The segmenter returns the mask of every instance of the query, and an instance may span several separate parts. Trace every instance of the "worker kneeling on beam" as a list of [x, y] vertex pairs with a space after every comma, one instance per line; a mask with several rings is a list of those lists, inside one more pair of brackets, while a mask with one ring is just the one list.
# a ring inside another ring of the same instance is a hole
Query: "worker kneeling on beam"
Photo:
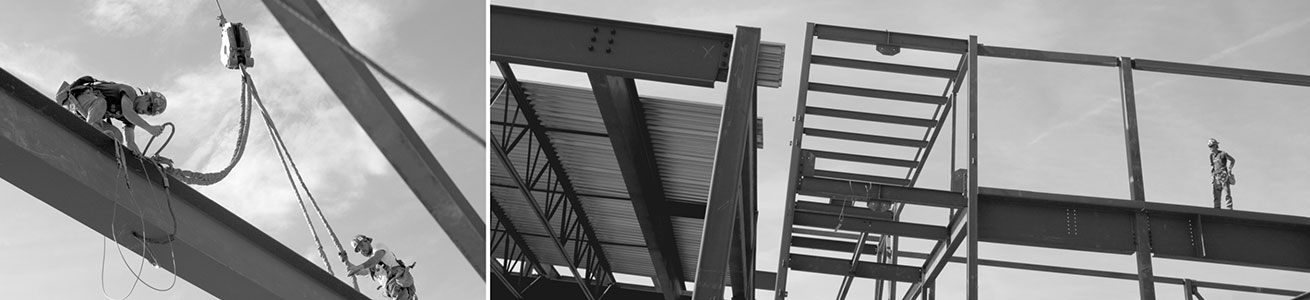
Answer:
[[[406, 266], [402, 260], [396, 258], [394, 254], [385, 244], [373, 242], [371, 238], [364, 235], [356, 235], [351, 242], [354, 251], [369, 258], [359, 265], [350, 264], [347, 260], [347, 274], [352, 275], [362, 275], [366, 273], [379, 283], [379, 288], [385, 288], [387, 297], [400, 300], [414, 300], [416, 290], [413, 284], [413, 279], [409, 271], [414, 265]], [[346, 253], [341, 253], [344, 261]]]
[[[62, 85], [56, 96], [56, 101], [75, 113], [95, 128], [121, 143], [125, 141], [128, 148], [135, 152], [139, 152], [135, 139], [134, 127], [139, 127], [154, 137], [162, 132], [162, 127], [152, 125], [143, 119], [141, 115], [153, 116], [162, 113], [167, 108], [167, 101], [163, 94], [155, 91], [141, 90], [125, 84], [97, 80], [89, 76], [83, 76], [70, 84], [66, 82]], [[123, 132], [109, 124], [111, 119], [118, 119], [123, 125]]]

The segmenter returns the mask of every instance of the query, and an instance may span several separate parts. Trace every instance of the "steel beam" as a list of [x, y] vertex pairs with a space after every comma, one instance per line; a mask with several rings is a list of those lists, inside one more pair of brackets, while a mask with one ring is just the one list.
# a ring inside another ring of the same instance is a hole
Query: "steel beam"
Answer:
[[[231, 212], [185, 184], [170, 177], [165, 188], [163, 171], [124, 148], [128, 171], [123, 171], [116, 162], [115, 147], [123, 147], [4, 70], [0, 70], [0, 177], [29, 194], [106, 237], [116, 237], [121, 246], [147, 258], [146, 250], [158, 255], [172, 252], [177, 262], [160, 255], [158, 265], [216, 297], [227, 299], [368, 299], [342, 281]], [[154, 239], [166, 239], [174, 227], [177, 231], [169, 244], [144, 243], [134, 235]], [[164, 201], [171, 201], [173, 215], [164, 209]]]
[[818, 115], [828, 117], [841, 118], [855, 120], [912, 126], [925, 127], [929, 127], [936, 126], [937, 122], [933, 120], [881, 114], [860, 112], [818, 107], [805, 107], [805, 113], [809, 115]]
[[944, 104], [946, 101], [945, 97], [939, 96], [874, 89], [854, 87], [839, 85], [814, 82], [808, 82], [808, 89], [812, 91], [844, 95], [891, 100], [938, 105]]
[[491, 5], [490, 12], [490, 58], [496, 61], [648, 80], [709, 87], [727, 77], [728, 57], [733, 36], [727, 34], [651, 25]]
[[1024, 60], [1077, 64], [1083, 65], [1104, 66], [1113, 67], [1119, 65], [1119, 59], [1113, 56], [1095, 55], [1050, 51], [1015, 48], [1004, 47], [985, 45], [979, 45], [979, 55], [983, 56]]
[[967, 51], [968, 43], [964, 40], [886, 31], [855, 28], [820, 24], [814, 24], [813, 36], [820, 39], [872, 45], [883, 45], [938, 52], [957, 53], [963, 53]]
[[966, 207], [966, 199], [959, 193], [929, 189], [897, 186], [855, 182], [816, 177], [805, 177], [799, 180], [799, 194], [826, 198], [849, 199], [868, 199], [897, 202], [918, 205], [956, 209]]
[[922, 269], [915, 267], [866, 262], [859, 262], [852, 270], [850, 261], [846, 260], [799, 254], [790, 254], [793, 270], [842, 276], [849, 274], [860, 278], [889, 280], [901, 282], [912, 282], [921, 277]]
[[[1128, 280], [1137, 280], [1139, 276], [1135, 273], [1128, 273], [1086, 269], [1055, 266], [987, 259], [980, 259], [979, 264], [984, 266], [1013, 269], [1072, 275]], [[1197, 287], [1201, 287], [1233, 291], [1285, 296], [1296, 296], [1300, 292], [1282, 289], [1210, 282], [1192, 281]], [[1154, 281], [1158, 283], [1182, 285], [1186, 279], [1161, 276], [1157, 276]], [[928, 254], [913, 252], [904, 251], [900, 252], [903, 257], [921, 259], [927, 258]], [[953, 256], [948, 259], [950, 263], [966, 263], [966, 258]]]
[[[1141, 161], [1140, 145], [1137, 124], [1137, 119], [1131, 63], [1131, 58], [1125, 57], [1120, 57], [1120, 70], [1125, 143], [1127, 158], [1130, 193], [1131, 200], [1145, 202], [1144, 186]], [[1155, 300], [1155, 291], [1153, 279], [1153, 269], [1150, 254], [1151, 253], [1149, 220], [1145, 212], [1137, 212], [1135, 216], [1134, 229], [1135, 251], [1139, 280], [1140, 300]]]
[[794, 225], [808, 226], [824, 228], [885, 234], [933, 240], [942, 240], [947, 238], [948, 233], [946, 228], [938, 226], [873, 219], [850, 214], [843, 217], [820, 212], [796, 208], [794, 219]]
[[978, 45], [976, 36], [970, 36], [968, 42], [968, 100], [969, 104], [968, 119], [970, 133], [968, 140], [969, 155], [967, 180], [968, 182], [966, 196], [968, 200], [967, 210], [967, 256], [968, 262], [966, 270], [966, 300], [978, 300], [978, 271], [976, 262], [978, 258], [978, 242], [980, 234], [979, 217], [978, 156]]
[[733, 47], [732, 74], [728, 83], [728, 91], [723, 109], [711, 178], [711, 185], [696, 274], [693, 298], [699, 300], [719, 299], [722, 295], [732, 247], [734, 227], [742, 210], [742, 204], [743, 188], [754, 188], [742, 185], [748, 149], [753, 147], [753, 137], [749, 133], [755, 119], [754, 112], [756, 72], [759, 50], [760, 30], [756, 28], [739, 27]]
[[[452, 241], [479, 276], [485, 280], [486, 224], [462, 193], [364, 63], [349, 55], [315, 30], [320, 29], [340, 41], [346, 40], [321, 6], [314, 0], [264, 0], [265, 5], [323, 78], [327, 85], [373, 141], [384, 156]], [[317, 24], [308, 24], [297, 18], [297, 14], [305, 16]], [[282, 6], [282, 1], [297, 11], [293, 12]]]
[[[783, 224], [780, 242], [780, 247], [775, 287], [775, 300], [783, 300], [787, 297], [786, 285], [787, 275], [790, 264], [789, 259], [794, 217], [794, 208], [801, 172], [801, 158], [803, 131], [808, 91], [806, 84], [801, 84], [798, 88], [798, 98], [796, 110], [793, 116], [794, 130], [791, 142], [791, 152], [789, 158], [787, 184], [787, 190], [785, 194]], [[815, 23], [807, 23], [804, 48], [802, 54], [802, 59], [799, 82], [808, 82], [812, 56], [811, 54], [814, 38]]]
[[1127, 254], [1134, 252], [1133, 224], [1136, 213], [1144, 211], [1150, 220], [1151, 251], [1157, 257], [1304, 272], [1310, 272], [1310, 246], [1310, 218], [1262, 213], [1225, 210], [1161, 203], [988, 188], [981, 188], [980, 193], [981, 240], [992, 242], [1106, 253]]
[[629, 78], [596, 74], [590, 74], [591, 85], [629, 195], [637, 221], [640, 226], [656, 274], [654, 280], [667, 300], [676, 299], [685, 289], [682, 269], [674, 235], [663, 184], [646, 122], [645, 111], [639, 99], [634, 80]]
[[1216, 78], [1251, 81], [1301, 86], [1310, 86], [1310, 75], [1294, 74], [1234, 68], [1211, 66], [1139, 59], [1132, 59], [1132, 69], [1156, 72]]
[[895, 64], [871, 61], [850, 59], [817, 55], [813, 55], [811, 63], [815, 64], [865, 70], [886, 72], [930, 77], [947, 78], [947, 79], [956, 77], [958, 72], [954, 70]]

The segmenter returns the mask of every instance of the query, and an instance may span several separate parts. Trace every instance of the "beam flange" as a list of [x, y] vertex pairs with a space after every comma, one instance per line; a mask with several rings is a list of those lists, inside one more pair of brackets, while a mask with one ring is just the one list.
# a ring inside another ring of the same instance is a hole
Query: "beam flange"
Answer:
[[492, 5], [490, 9], [490, 31], [491, 59], [496, 61], [665, 82], [710, 87], [716, 82], [726, 80], [732, 35], [726, 34], [555, 13]]
[[846, 260], [799, 254], [791, 254], [790, 257], [792, 270], [826, 274], [843, 276], [847, 274], [862, 278], [888, 280], [903, 282], [912, 282], [921, 277], [922, 269], [915, 267], [866, 262], [858, 262], [855, 267], [851, 269], [851, 262]]
[[967, 201], [961, 194], [947, 191], [856, 182], [816, 177], [805, 177], [800, 181], [798, 193], [803, 195], [829, 198], [850, 199], [854, 198], [861, 199], [869, 199], [898, 202], [919, 205], [957, 209], [965, 207]]
[[1181, 63], [1140, 59], [1132, 59], [1132, 69], [1155, 72], [1237, 80], [1263, 82], [1269, 83], [1302, 86], [1310, 86], [1310, 75], [1305, 75], [1233, 68]]
[[[1172, 204], [989, 188], [980, 188], [981, 240], [992, 242], [1106, 253], [1127, 254], [1135, 251], [1132, 234], [1135, 214], [1144, 211], [1151, 222], [1150, 233], [1152, 252], [1157, 257], [1265, 268], [1302, 272], [1310, 272], [1310, 256], [1299, 255], [1310, 252], [1310, 218], [1262, 213], [1225, 210]], [[1194, 244], [1200, 238], [1204, 238], [1205, 252], [1200, 252]], [[1022, 227], [1013, 220], [1005, 220], [1016, 216], [1024, 217]], [[1203, 228], [1195, 223], [1198, 219], [1204, 223]], [[1070, 219], [1071, 214], [1076, 214], [1076, 219]]]
[[675, 300], [685, 289], [682, 268], [669, 211], [669, 202], [664, 192], [664, 187], [645, 119], [645, 111], [639, 99], [634, 79], [590, 73], [591, 84], [615, 155], [633, 206], [633, 211], [641, 228], [656, 275], [654, 279], [667, 300]]
[[[364, 63], [349, 55], [315, 30], [315, 26], [340, 41], [346, 40], [327, 14], [315, 0], [264, 0], [265, 5], [308, 59], [344, 106], [351, 114], [423, 205], [460, 251], [468, 263], [482, 279], [486, 279], [485, 260], [486, 224], [462, 193]], [[307, 24], [295, 16], [299, 13], [318, 24]], [[296, 10], [289, 12], [282, 2]]]
[[[323, 269], [187, 185], [168, 177], [168, 188], [164, 188], [161, 170], [143, 158], [127, 153], [127, 176], [117, 165], [114, 147], [123, 147], [4, 70], [0, 70], [0, 132], [0, 177], [107, 238], [116, 236], [119, 243], [138, 254], [149, 257], [133, 234], [139, 232], [150, 238], [165, 237], [177, 220], [175, 239], [170, 242], [177, 264], [160, 256], [159, 267], [175, 273], [179, 265], [185, 270], [177, 275], [216, 297], [227, 299], [368, 299], [342, 281], [326, 273]], [[171, 246], [147, 243], [150, 252], [168, 253]], [[171, 201], [176, 220], [162, 206], [162, 201]], [[130, 184], [132, 193], [125, 191], [125, 184]]]

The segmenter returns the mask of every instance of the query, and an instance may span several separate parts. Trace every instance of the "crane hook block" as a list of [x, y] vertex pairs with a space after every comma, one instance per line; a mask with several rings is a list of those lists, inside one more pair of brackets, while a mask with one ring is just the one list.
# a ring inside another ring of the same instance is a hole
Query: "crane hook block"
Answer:
[[248, 68], [254, 68], [254, 62], [251, 53], [252, 48], [248, 32], [241, 23], [236, 23], [222, 22], [222, 43], [220, 51], [220, 61], [229, 69], [237, 69], [241, 66]]

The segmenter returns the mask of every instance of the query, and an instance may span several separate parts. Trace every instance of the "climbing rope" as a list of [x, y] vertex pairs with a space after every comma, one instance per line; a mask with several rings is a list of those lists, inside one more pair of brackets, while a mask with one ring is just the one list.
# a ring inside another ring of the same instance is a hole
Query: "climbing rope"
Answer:
[[[167, 178], [163, 176], [162, 166], [157, 165], [161, 171], [161, 177], [164, 181], [165, 195], [165, 200], [168, 204], [169, 213], [172, 218], [173, 228], [167, 239], [159, 240], [145, 237], [145, 220], [143, 211], [131, 187], [127, 166], [127, 162], [121, 145], [115, 144], [115, 159], [123, 179], [125, 188], [128, 192], [128, 196], [136, 207], [138, 216], [140, 216], [140, 224], [141, 232], [132, 230], [132, 234], [140, 240], [140, 246], [143, 253], [138, 265], [139, 272], [132, 268], [120, 246], [116, 248], [124, 265], [134, 276], [135, 280], [126, 295], [121, 298], [109, 296], [104, 284], [104, 275], [106, 254], [104, 240], [102, 240], [102, 256], [100, 276], [102, 295], [110, 299], [121, 300], [129, 298], [134, 292], [139, 283], [157, 291], [168, 291], [175, 287], [177, 279], [177, 268], [175, 250], [171, 243], [177, 231], [177, 221], [171, 205], [171, 199], [168, 195], [168, 187]], [[152, 264], [157, 266], [159, 261], [152, 250], [145, 243], [150, 242], [160, 244], [165, 243], [169, 244], [173, 270], [173, 277], [168, 287], [158, 288], [141, 278], [144, 273], [144, 265], [147, 253], [151, 258]], [[118, 234], [116, 220], [118, 208], [116, 206], [111, 216], [111, 236], [115, 244], [119, 245]], [[138, 158], [147, 181], [150, 180], [145, 161]]]
[[[250, 117], [252, 109], [251, 99], [246, 91], [254, 89], [251, 85], [253, 81], [249, 79], [249, 74], [245, 72], [243, 67], [241, 102], [241, 110], [239, 124], [238, 135], [231, 159], [226, 167], [216, 172], [200, 172], [175, 168], [172, 160], [158, 155], [171, 139], [172, 135], [160, 146], [151, 158], [163, 166], [169, 174], [173, 175], [184, 183], [196, 185], [211, 185], [224, 179], [239, 162], [243, 156], [247, 144], [250, 124]], [[146, 145], [148, 150], [154, 138]], [[171, 123], [165, 123], [165, 126], [171, 126]]]
[[[310, 191], [289, 152], [267, 109], [264, 105], [253, 82], [249, 80], [246, 85], [249, 89], [250, 96], [259, 107], [272, 141], [282, 163], [285, 171], [295, 193], [303, 214], [310, 228], [319, 252], [330, 274], [335, 274], [327, 257], [322, 244], [304, 201], [300, 194], [300, 189], [304, 190], [306, 196], [316, 212], [331, 238], [341, 254], [343, 263], [347, 262], [344, 247], [327, 220], [316, 200]], [[358, 282], [356, 277], [351, 275], [352, 284], [358, 291]], [[247, 71], [242, 66], [243, 77], [250, 80]]]

